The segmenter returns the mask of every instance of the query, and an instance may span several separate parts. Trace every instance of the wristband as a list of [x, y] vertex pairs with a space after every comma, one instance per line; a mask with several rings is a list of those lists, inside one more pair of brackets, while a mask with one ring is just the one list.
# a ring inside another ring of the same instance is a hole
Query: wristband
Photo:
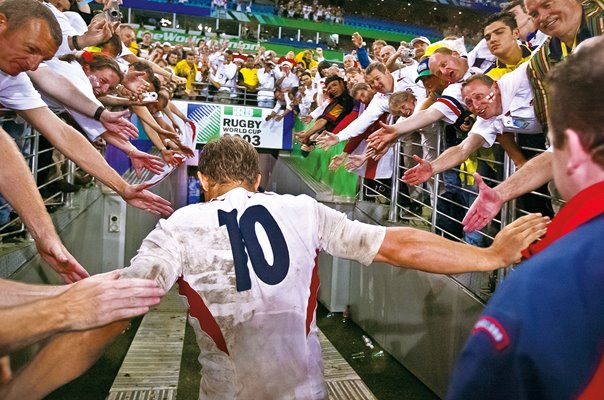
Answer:
[[100, 121], [101, 115], [106, 109], [104, 106], [99, 106], [95, 112], [93, 118], [98, 121]]
[[77, 41], [78, 35], [75, 35], [71, 37], [72, 45], [75, 50], [81, 50], [80, 46], [79, 46]]

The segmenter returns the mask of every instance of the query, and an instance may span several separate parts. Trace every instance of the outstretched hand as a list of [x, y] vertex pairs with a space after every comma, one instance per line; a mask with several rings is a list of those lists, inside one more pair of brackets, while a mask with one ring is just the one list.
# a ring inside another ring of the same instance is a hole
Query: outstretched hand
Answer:
[[40, 255], [62, 278], [67, 283], [73, 283], [89, 276], [88, 272], [82, 267], [63, 245], [58, 236], [52, 235], [55, 237], [49, 238], [39, 238], [35, 241], [37, 249]]
[[66, 321], [66, 329], [71, 330], [85, 330], [102, 326], [115, 321], [132, 318], [147, 312], [150, 306], [158, 304], [161, 298], [165, 293], [163, 289], [159, 288], [154, 280], [133, 278], [119, 279], [121, 273], [117, 270], [109, 273], [97, 275], [79, 282], [75, 284], [56, 298], [62, 307], [68, 309], [65, 313]]
[[347, 153], [342, 153], [337, 155], [333, 156], [328, 167], [329, 171], [334, 171], [340, 167], [347, 159], [348, 155]]
[[357, 169], [361, 167], [366, 161], [368, 157], [365, 152], [364, 154], [358, 155], [353, 155], [349, 156], [349, 159], [345, 166], [348, 171], [352, 171]]
[[464, 226], [463, 230], [466, 232], [470, 232], [482, 229], [485, 226], [495, 217], [500, 210], [503, 204], [503, 200], [497, 191], [486, 185], [480, 174], [475, 173], [474, 178], [479, 190], [479, 194], [472, 204], [462, 222]]
[[416, 155], [413, 155], [413, 159], [417, 162], [417, 165], [405, 171], [401, 180], [406, 183], [412, 185], [419, 185], [427, 181], [431, 178], [433, 174], [433, 170], [430, 162]]
[[550, 221], [549, 217], [542, 217], [541, 214], [528, 214], [516, 220], [508, 225], [495, 236], [493, 243], [490, 248], [501, 258], [502, 265], [509, 265], [521, 261], [521, 251], [528, 247], [532, 243], [544, 235], [547, 230], [547, 225]]
[[325, 150], [339, 143], [339, 139], [336, 134], [334, 134], [328, 131], [325, 130], [317, 137], [316, 142], [319, 147], [320, 148]]
[[129, 153], [130, 160], [137, 177], [140, 177], [143, 169], [147, 169], [149, 171], [153, 174], [160, 174], [163, 170], [164, 164], [161, 158], [141, 151], [136, 148]]
[[126, 140], [138, 138], [138, 128], [133, 124], [125, 118], [129, 115], [129, 110], [126, 110], [118, 112], [112, 112], [107, 110], [102, 113], [100, 117], [100, 121], [107, 130], [113, 132], [120, 134], [120, 136], [126, 139]]
[[159, 196], [145, 189], [145, 184], [140, 184], [138, 185], [127, 185], [122, 196], [127, 203], [135, 207], [139, 208], [157, 215], [169, 216], [174, 211], [168, 201]]
[[380, 121], [381, 128], [377, 130], [370, 135], [367, 140], [369, 147], [375, 149], [376, 153], [380, 153], [384, 151], [389, 145], [395, 141], [398, 137], [396, 130], [395, 125], [387, 125]]

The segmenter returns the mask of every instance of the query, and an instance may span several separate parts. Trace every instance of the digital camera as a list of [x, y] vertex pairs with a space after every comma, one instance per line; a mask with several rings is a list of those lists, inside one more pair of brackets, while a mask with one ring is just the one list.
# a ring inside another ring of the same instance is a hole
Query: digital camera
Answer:
[[156, 92], [145, 92], [147, 93], [143, 93], [142, 96], [144, 101], [149, 102], [156, 101], [158, 98], [158, 96]]
[[415, 49], [408, 48], [404, 48], [402, 52], [401, 53], [401, 59], [405, 60], [406, 59], [413, 59], [415, 56]]
[[105, 10], [105, 16], [107, 20], [113, 22], [117, 22], [121, 21], [122, 17], [122, 13], [120, 12], [119, 5], [119, 1], [117, 0], [113, 0], [110, 4], [109, 8]]

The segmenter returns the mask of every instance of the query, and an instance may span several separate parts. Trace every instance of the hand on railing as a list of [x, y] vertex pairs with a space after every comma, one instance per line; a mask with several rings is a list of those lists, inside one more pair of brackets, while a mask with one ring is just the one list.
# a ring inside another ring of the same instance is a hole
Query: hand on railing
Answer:
[[326, 130], [325, 130], [317, 137], [316, 141], [318, 146], [322, 149], [327, 149], [339, 143], [339, 140], [336, 134], [334, 134]]
[[143, 169], [147, 169], [149, 171], [153, 174], [158, 174], [162, 172], [164, 165], [161, 158], [141, 151], [137, 149], [132, 149], [129, 154], [132, 166], [135, 172], [137, 177], [140, 177]]
[[171, 207], [170, 202], [157, 195], [145, 189], [144, 183], [139, 185], [127, 185], [121, 197], [129, 204], [133, 206], [157, 215], [169, 216], [174, 211]]
[[125, 118], [125, 117], [129, 115], [129, 110], [125, 110], [120, 112], [113, 112], [106, 110], [102, 112], [100, 117], [100, 121], [103, 125], [108, 131], [116, 133], [127, 140], [134, 138], [134, 139], [138, 138], [138, 128]]
[[500, 210], [503, 204], [503, 200], [497, 191], [491, 188], [485, 184], [480, 174], [476, 173], [474, 175], [475, 184], [477, 184], [479, 192], [478, 196], [473, 202], [462, 222], [464, 226], [463, 230], [466, 232], [470, 232], [482, 229], [485, 226], [495, 217]]
[[341, 165], [347, 161], [348, 155], [347, 153], [343, 153], [333, 156], [328, 167], [329, 170], [334, 171], [340, 167]]
[[413, 158], [418, 164], [404, 172], [402, 179], [400, 180], [406, 183], [412, 185], [419, 185], [427, 181], [431, 178], [433, 174], [433, 170], [430, 162], [416, 155], [413, 155]]
[[514, 221], [508, 225], [496, 235], [490, 248], [497, 256], [501, 257], [501, 265], [506, 266], [521, 261], [521, 251], [528, 247], [532, 243], [544, 235], [547, 230], [547, 225], [550, 221], [549, 217], [542, 217], [541, 214], [528, 214]]

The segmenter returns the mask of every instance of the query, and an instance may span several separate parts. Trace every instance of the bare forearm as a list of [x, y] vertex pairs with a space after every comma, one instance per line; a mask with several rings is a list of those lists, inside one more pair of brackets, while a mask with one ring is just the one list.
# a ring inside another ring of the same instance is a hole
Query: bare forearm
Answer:
[[162, 131], [162, 127], [156, 122], [153, 116], [146, 107], [140, 106], [131, 107], [141, 121], [143, 123], [155, 130], [155, 131], [160, 132]]
[[3, 308], [17, 306], [27, 304], [37, 300], [44, 299], [55, 296], [65, 291], [70, 286], [66, 285], [57, 286], [55, 285], [36, 285], [18, 282], [12, 280], [0, 279], [0, 292], [3, 294], [0, 297], [0, 309]]
[[47, 212], [42, 199], [34, 181], [30, 170], [26, 164], [15, 143], [5, 131], [0, 128], [0, 159], [2, 159], [2, 168], [0, 168], [0, 192], [10, 205], [11, 204], [24, 223], [35, 240], [40, 240], [47, 237], [57, 235], [51, 219]]
[[13, 379], [0, 387], [0, 398], [7, 400], [19, 400], [27, 398], [35, 399], [42, 398], [55, 389], [74, 379], [90, 368], [103, 353], [106, 347], [121, 333], [128, 327], [129, 321], [119, 321], [98, 329], [79, 332], [71, 332], [56, 336], [36, 354], [34, 359], [16, 374]]
[[129, 99], [124, 97], [110, 95], [106, 95], [98, 98], [101, 103], [108, 106], [128, 106], [133, 102]]
[[307, 136], [309, 136], [319, 131], [324, 128], [327, 122], [324, 118], [320, 118], [316, 120], [315, 121], [313, 125], [313, 126], [309, 128], [306, 132]]
[[166, 147], [159, 136], [155, 129], [145, 122], [143, 121], [141, 122], [142, 124], [144, 129], [147, 134], [147, 135], [155, 147], [160, 150], [165, 149]]
[[127, 184], [107, 163], [98, 151], [77, 131], [62, 121], [53, 113], [48, 108], [45, 107], [36, 109], [21, 111], [18, 113], [31, 123], [34, 128], [44, 135], [60, 152], [73, 161], [90, 174], [96, 177], [103, 183], [120, 194], [123, 194]]
[[450, 148], [444, 152], [435, 160], [431, 162], [434, 175], [450, 169], [457, 166], [467, 159], [472, 153], [480, 148], [484, 142], [481, 136], [477, 135], [470, 135], [460, 144]]
[[61, 103], [85, 115], [93, 117], [99, 105], [84, 94], [77, 86], [73, 84], [71, 80], [47, 67], [48, 68], [39, 68], [35, 71], [28, 71], [27, 74], [38, 89], [59, 101]]
[[172, 101], [169, 101], [168, 106], [169, 109], [181, 119], [184, 121], [187, 119], [185, 116]]
[[420, 110], [416, 112], [408, 118], [396, 124], [395, 125], [398, 136], [403, 136], [416, 131], [427, 126], [431, 124], [439, 121], [443, 118], [443, 114], [439, 110], [429, 108], [425, 110]]
[[490, 249], [481, 248], [457, 242], [451, 241], [434, 234], [407, 227], [387, 228], [386, 235], [374, 262], [383, 262], [404, 268], [410, 268], [433, 273], [448, 274], [461, 273], [471, 271], [484, 271], [496, 269], [505, 266], [503, 260]]
[[0, 319], [6, 323], [0, 324], [0, 356], [5, 355], [45, 338], [62, 330], [65, 326], [66, 319], [63, 312], [56, 308], [53, 300], [40, 300], [17, 306], [0, 308]]
[[553, 155], [551, 152], [545, 152], [531, 159], [521, 168], [517, 170], [514, 174], [499, 185], [495, 189], [504, 202], [511, 200], [538, 188], [548, 182], [553, 178], [551, 163]]

